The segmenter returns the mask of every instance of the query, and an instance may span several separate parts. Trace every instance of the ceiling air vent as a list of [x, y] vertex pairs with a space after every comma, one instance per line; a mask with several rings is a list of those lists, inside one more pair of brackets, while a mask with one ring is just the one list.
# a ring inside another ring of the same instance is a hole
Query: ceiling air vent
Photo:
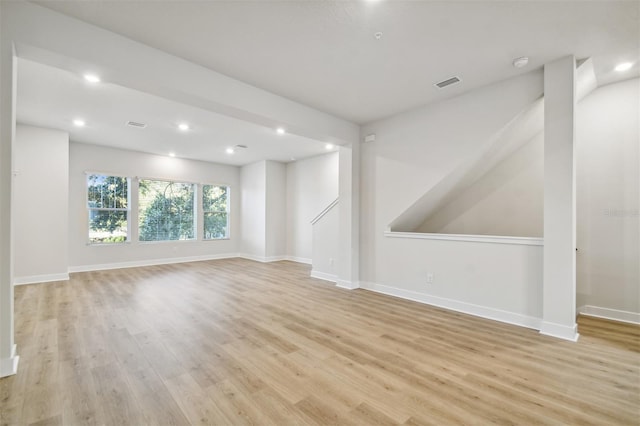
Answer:
[[441, 89], [461, 81], [461, 79], [456, 76], [450, 78], [434, 84], [437, 87]]
[[139, 128], [146, 128], [147, 125], [143, 123], [133, 121], [129, 121], [126, 123], [128, 127], [129, 126]]

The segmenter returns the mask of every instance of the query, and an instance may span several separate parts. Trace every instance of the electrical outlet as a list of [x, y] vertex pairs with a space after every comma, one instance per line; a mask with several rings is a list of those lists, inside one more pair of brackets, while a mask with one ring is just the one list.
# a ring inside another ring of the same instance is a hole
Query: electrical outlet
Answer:
[[428, 273], [427, 274], [427, 278], [426, 280], [427, 284], [432, 284], [434, 281], [434, 274], [430, 272]]

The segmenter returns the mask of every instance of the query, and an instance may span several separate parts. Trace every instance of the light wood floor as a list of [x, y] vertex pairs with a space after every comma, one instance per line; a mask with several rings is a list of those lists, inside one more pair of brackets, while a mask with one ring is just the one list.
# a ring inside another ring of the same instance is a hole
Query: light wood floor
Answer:
[[581, 338], [577, 344], [543, 336], [534, 331], [451, 312], [362, 290], [341, 290], [326, 282], [308, 278], [309, 267], [289, 262], [264, 264], [238, 259], [72, 274], [72, 281], [16, 287], [16, 339], [21, 357], [18, 375], [0, 380], [2, 424], [119, 425], [256, 424], [260, 425], [315, 424], [375, 425], [380, 424], [561, 424], [590, 425], [638, 424], [640, 420], [640, 328], [586, 317], [579, 320]]

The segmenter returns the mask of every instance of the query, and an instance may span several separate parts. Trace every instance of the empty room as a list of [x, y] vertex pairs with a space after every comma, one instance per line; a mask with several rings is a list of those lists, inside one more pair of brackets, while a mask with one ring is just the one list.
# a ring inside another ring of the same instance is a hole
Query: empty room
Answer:
[[398, 1], [394, 0], [310, 1], [95, 0], [45, 1], [0, 0], [0, 425], [475, 425], [494, 424], [639, 425], [640, 417], [640, 4], [636, 1]]

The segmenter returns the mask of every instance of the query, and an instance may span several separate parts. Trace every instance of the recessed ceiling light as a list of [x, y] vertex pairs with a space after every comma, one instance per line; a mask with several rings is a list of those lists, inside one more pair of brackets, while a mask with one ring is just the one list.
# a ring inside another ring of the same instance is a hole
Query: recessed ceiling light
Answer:
[[325, 145], [325, 149], [330, 150], [332, 150], [334, 147], [334, 145], [330, 143], [328, 143]]
[[191, 128], [190, 127], [187, 123], [180, 123], [178, 126], [179, 130], [183, 131], [187, 131]]
[[168, 156], [169, 155], [170, 157], [174, 157], [177, 155], [173, 152], [169, 152]]
[[281, 135], [285, 134], [285, 129], [281, 127], [278, 127], [276, 130], [277, 133]]
[[85, 73], [84, 78], [87, 82], [94, 83], [98, 83], [101, 81], [100, 77], [94, 74], [86, 74]]
[[631, 62], [624, 62], [626, 63], [621, 63], [616, 66], [615, 69], [616, 71], [621, 72], [629, 70], [633, 65]]
[[518, 57], [520, 58], [515, 58], [512, 63], [514, 67], [518, 68], [522, 68], [526, 66], [528, 64], [529, 60], [529, 58], [527, 57]]
[[232, 154], [234, 153], [234, 149], [230, 147], [228, 148], [226, 148], [226, 153], [228, 154]]
[[84, 120], [80, 119], [75, 119], [74, 118], [73, 123], [76, 127], [82, 127], [86, 124]]

